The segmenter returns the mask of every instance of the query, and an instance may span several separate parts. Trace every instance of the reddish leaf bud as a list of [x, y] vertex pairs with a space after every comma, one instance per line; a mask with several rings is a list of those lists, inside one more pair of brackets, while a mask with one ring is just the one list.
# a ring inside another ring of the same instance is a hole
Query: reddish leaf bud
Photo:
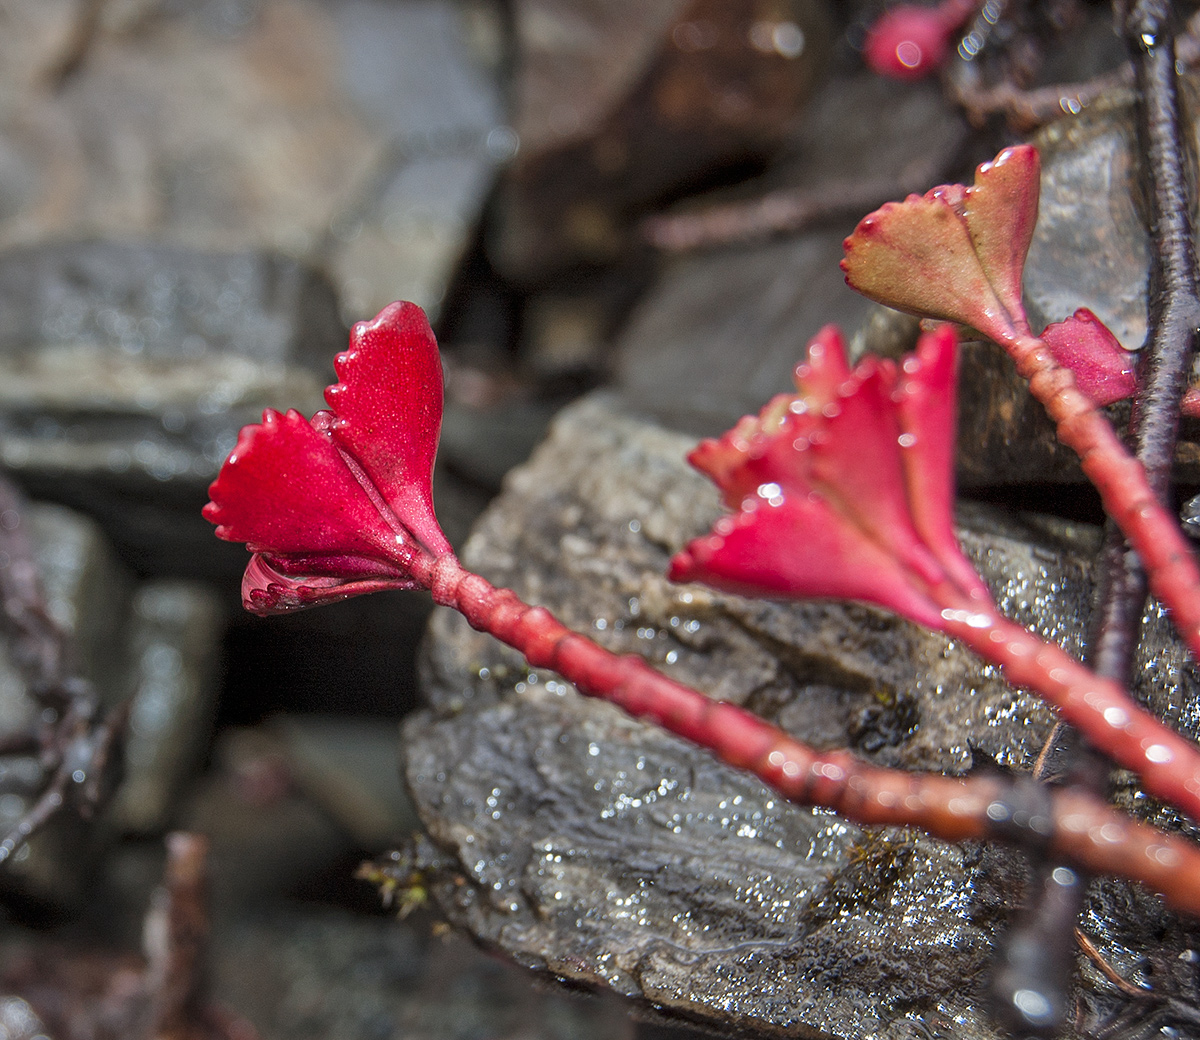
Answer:
[[246, 427], [210, 490], [211, 501], [203, 511], [222, 539], [245, 542], [253, 555], [242, 585], [246, 609], [262, 614], [277, 613], [386, 588], [427, 587], [433, 560], [452, 551], [433, 515], [431, 483], [442, 412], [442, 375], [437, 346], [424, 314], [414, 304], [398, 303], [352, 329], [350, 349], [335, 359], [340, 382], [325, 391], [330, 410], [317, 413], [310, 422], [294, 410], [282, 415], [268, 409], [261, 424]]
[[670, 576], [676, 580], [697, 580], [738, 592], [790, 597], [848, 598], [877, 603], [931, 628], [942, 629], [947, 602], [969, 611], [990, 608], [990, 594], [959, 549], [952, 527], [954, 414], [955, 334], [948, 326], [922, 336], [917, 352], [896, 364], [869, 357], [850, 371], [839, 332], [828, 326], [810, 345], [807, 360], [796, 368], [797, 396], [777, 396], [757, 418], [747, 417], [721, 439], [701, 442], [689, 460], [713, 479], [736, 514], [721, 519], [708, 536], [694, 541], [672, 561]]

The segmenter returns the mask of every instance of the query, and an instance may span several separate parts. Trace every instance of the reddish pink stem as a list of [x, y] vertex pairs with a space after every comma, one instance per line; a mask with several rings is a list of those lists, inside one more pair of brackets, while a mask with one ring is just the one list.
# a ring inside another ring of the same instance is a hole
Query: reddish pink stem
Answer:
[[1134, 702], [1122, 684], [1100, 677], [1055, 644], [1043, 642], [1036, 635], [1000, 615], [947, 610], [944, 632], [960, 640], [979, 656], [999, 666], [1011, 685], [1029, 688], [1087, 737], [1092, 744], [1119, 764], [1139, 774], [1145, 790], [1200, 821], [1200, 747], [1168, 727]]
[[1078, 453], [1084, 473], [1098, 490], [1105, 509], [1143, 560], [1152, 593], [1172, 612], [1172, 621], [1195, 658], [1200, 659], [1200, 570], [1176, 518], [1161, 505], [1148, 483], [1144, 469], [1122, 444], [1112, 427], [1090, 399], [1079, 390], [1071, 370], [1057, 364], [1043, 340], [1028, 334], [1017, 333], [1004, 344], [1021, 375], [1028, 380], [1032, 394], [1041, 402], [1056, 425], [1059, 439]]
[[1160, 892], [1178, 909], [1200, 915], [1200, 849], [1122, 816], [1091, 795], [1065, 789], [1033, 788], [1035, 805], [1019, 805], [1015, 786], [1003, 777], [956, 778], [876, 768], [843, 751], [818, 752], [737, 706], [712, 700], [650, 668], [640, 657], [616, 655], [565, 627], [544, 608], [525, 605], [511, 590], [498, 589], [481, 577], [465, 570], [453, 556], [442, 556], [414, 577], [428, 583], [436, 603], [458, 609], [470, 624], [522, 652], [533, 667], [555, 670], [582, 693], [609, 701], [635, 717], [649, 720], [709, 751], [728, 764], [750, 771], [793, 802], [830, 808], [861, 824], [915, 825], [946, 841], [993, 838], [1043, 843], [1050, 852], [1092, 873], [1109, 873], [1137, 880]]

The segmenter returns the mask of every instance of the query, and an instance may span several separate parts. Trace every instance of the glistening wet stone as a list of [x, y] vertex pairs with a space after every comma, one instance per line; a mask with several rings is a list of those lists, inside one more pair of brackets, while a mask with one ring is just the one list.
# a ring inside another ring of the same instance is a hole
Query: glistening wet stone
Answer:
[[[1024, 872], [1019, 855], [993, 846], [950, 846], [903, 829], [865, 831], [824, 812], [784, 804], [759, 784], [672, 737], [577, 695], [551, 673], [530, 673], [520, 659], [448, 612], [435, 615], [427, 668], [430, 707], [405, 728], [406, 775], [423, 822], [452, 865], [435, 879], [434, 892], [451, 921], [518, 960], [551, 975], [615, 990], [661, 1013], [738, 1034], [908, 1038], [917, 1022], [955, 1040], [993, 1040], [980, 994], [993, 946], [1023, 896]], [[1028, 768], [1053, 722], [1050, 712], [956, 646], [882, 612], [850, 604], [768, 604], [667, 583], [661, 576], [671, 552], [705, 530], [719, 512], [716, 492], [683, 462], [690, 440], [630, 416], [609, 397], [589, 397], [562, 414], [530, 463], [515, 472], [464, 550], [466, 562], [618, 651], [637, 651], [681, 681], [757, 711], [818, 747], [850, 746], [879, 764], [959, 773], [972, 768]], [[1019, 519], [976, 508], [962, 515], [962, 537], [1007, 613], [1078, 653], [1090, 602], [1089, 559], [1097, 544], [1096, 530], [1049, 519]], [[1088, 916], [1105, 949], [1151, 949], [1169, 959], [1200, 940], [1200, 935], [1129, 886], [1106, 882], [1093, 897]], [[1190, 732], [1197, 676], [1161, 616], [1150, 613], [1138, 694]], [[1144, 804], [1127, 784], [1123, 804]]]
[[264, 407], [315, 409], [322, 406], [321, 388], [332, 380], [332, 357], [346, 342], [332, 285], [316, 270], [281, 255], [263, 252], [215, 253], [163, 245], [79, 241], [17, 248], [0, 253], [0, 461], [35, 494], [85, 510], [101, 520], [112, 540], [136, 558], [140, 567], [171, 573], [211, 573], [225, 555], [198, 512], [210, 483], [245, 423], [259, 421]]

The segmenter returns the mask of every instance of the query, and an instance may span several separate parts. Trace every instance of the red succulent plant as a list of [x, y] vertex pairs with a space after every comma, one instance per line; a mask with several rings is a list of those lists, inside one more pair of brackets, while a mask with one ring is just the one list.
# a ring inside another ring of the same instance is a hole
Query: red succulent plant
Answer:
[[452, 551], [434, 516], [431, 485], [442, 411], [442, 371], [437, 345], [424, 313], [412, 303], [397, 303], [352, 329], [350, 349], [336, 357], [335, 368], [341, 381], [325, 391], [329, 408], [307, 420], [298, 412], [265, 411], [262, 424], [247, 426], [210, 490], [211, 502], [203, 509], [221, 539], [245, 542], [253, 555], [242, 582], [245, 608], [259, 614], [274, 614], [387, 588], [428, 587], [432, 563]]
[[916, 351], [899, 364], [870, 357], [850, 371], [839, 331], [830, 325], [815, 338], [795, 373], [798, 394], [776, 396], [757, 417], [747, 417], [720, 439], [703, 441], [688, 459], [715, 481], [735, 514], [719, 521], [711, 534], [693, 542], [673, 560], [670, 573], [674, 580], [700, 580], [730, 589], [771, 595], [849, 598], [873, 602], [937, 629], [948, 600], [965, 609], [991, 600], [985, 586], [961, 554], [952, 527], [956, 336], [948, 325], [922, 336]]
[[966, 325], [1002, 343], [1029, 331], [1022, 300], [1023, 267], [1037, 219], [1040, 161], [1036, 148], [1019, 146], [1002, 150], [995, 159], [978, 167], [973, 186], [943, 185], [897, 203], [889, 203], [863, 219], [844, 243], [845, 255], [841, 265], [848, 283], [863, 295], [903, 311]]
[[[740, 708], [712, 700], [629, 655], [619, 656], [461, 566], [432, 516], [431, 470], [439, 432], [442, 380], [436, 345], [424, 315], [412, 304], [394, 304], [352, 331], [351, 349], [337, 358], [338, 384], [326, 391], [330, 408], [307, 420], [297, 413], [266, 412], [263, 423], [246, 429], [214, 484], [205, 514], [227, 540], [246, 541], [253, 554], [242, 587], [247, 608], [272, 614], [385, 588], [428, 588], [437, 603], [459, 610], [471, 624], [519, 650], [534, 667], [556, 670], [580, 690], [666, 728], [755, 775], [795, 802], [828, 806], [861, 822], [919, 825], [949, 840], [1018, 835], [995, 822], [1010, 798], [1010, 781], [995, 777], [953, 778], [875, 768], [844, 751], [818, 752]], [[1149, 787], [1200, 819], [1200, 754], [1129, 703], [1119, 685], [1099, 683], [1082, 665], [996, 615], [982, 583], [958, 551], [950, 524], [954, 335], [945, 327], [923, 338], [917, 353], [898, 364], [868, 360], [850, 372], [837, 333], [826, 329], [797, 371], [801, 394], [777, 399], [759, 418], [697, 451], [696, 459], [721, 483], [730, 502], [756, 515], [722, 543], [701, 539], [676, 562], [676, 576], [707, 576], [748, 588], [766, 574], [772, 592], [859, 595], [909, 613], [996, 655], [1012, 680], [1034, 686], [1119, 759], [1140, 770]], [[1122, 873], [1150, 884], [1180, 906], [1200, 913], [1200, 853], [1185, 843], [1119, 816], [1092, 796], [1064, 789], [1050, 793], [1045, 824], [1035, 839], [1085, 869]], [[788, 517], [814, 525], [828, 559], [805, 545], [812, 532], [778, 522]], [[773, 552], [787, 587], [771, 576]]]
[[714, 480], [733, 512], [674, 558], [669, 575], [676, 580], [693, 580], [743, 593], [788, 598], [838, 598], [871, 602], [953, 637], [999, 667], [1014, 685], [1031, 687], [1102, 750], [1141, 775], [1147, 788], [1200, 820], [1200, 750], [1135, 704], [1120, 683], [1102, 679], [1054, 644], [1045, 642], [1000, 614], [986, 585], [960, 551], [953, 528], [953, 485], [955, 332], [945, 324], [920, 338], [916, 352], [896, 364], [869, 357], [850, 371], [839, 332], [829, 326], [810, 344], [807, 360], [796, 368], [797, 396], [776, 396], [758, 417], [746, 417], [721, 439], [704, 441], [689, 460]]
[[[975, 329], [1004, 347], [1055, 424], [1059, 440], [1079, 454], [1083, 471], [1097, 489], [1104, 507], [1144, 562], [1153, 593], [1171, 610], [1177, 627], [1192, 652], [1200, 657], [1200, 570], [1176, 518], [1158, 499], [1141, 464], [1131, 455], [1093, 399], [1077, 382], [1074, 369], [1078, 365], [1085, 386], [1104, 397], [1129, 381], [1096, 326], [1076, 318], [1051, 329], [1051, 342], [1032, 334], [1021, 297], [1024, 264], [1037, 216], [1040, 162], [1035, 148], [1025, 145], [1006, 149], [978, 168], [973, 186], [946, 185], [883, 207], [864, 218], [845, 241], [842, 265], [848, 285], [877, 302], [923, 317], [952, 321]], [[1054, 337], [1084, 342], [1071, 355]], [[1190, 411], [1197, 395], [1189, 393]]]
[[1088, 308], [1079, 308], [1069, 319], [1046, 326], [1041, 337], [1057, 363], [1072, 370], [1078, 388], [1097, 404], [1103, 406], [1132, 396], [1136, 389], [1136, 356], [1124, 348], [1108, 328]]

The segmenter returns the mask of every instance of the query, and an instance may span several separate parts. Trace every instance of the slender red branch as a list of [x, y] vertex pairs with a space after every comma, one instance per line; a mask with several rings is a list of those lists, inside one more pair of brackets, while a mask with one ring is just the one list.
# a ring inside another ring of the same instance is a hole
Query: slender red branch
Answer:
[[[1083, 471], [1098, 489], [1105, 509], [1140, 556], [1148, 572], [1151, 591], [1172, 611], [1174, 624], [1195, 656], [1200, 659], [1200, 571], [1176, 518], [1159, 503], [1141, 463], [1131, 455], [1094, 402], [1078, 385], [1072, 371], [1056, 359], [1052, 344], [1032, 334], [1021, 298], [1022, 273], [1037, 214], [1040, 161], [1032, 146], [1007, 148], [992, 161], [978, 167], [973, 186], [945, 185], [868, 214], [846, 240], [842, 265], [849, 285], [874, 300], [917, 315], [971, 326], [1003, 346], [1055, 423], [1059, 439], [1079, 454]], [[1190, 336], [1200, 322], [1200, 302], [1194, 294], [1194, 257], [1177, 265], [1172, 277], [1186, 290], [1177, 318], [1180, 331]], [[1190, 244], [1192, 235], [1174, 231], [1173, 237]]]
[[1056, 426], [1059, 439], [1079, 455], [1082, 469], [1099, 492], [1104, 507], [1145, 563], [1151, 590], [1171, 612], [1173, 623], [1195, 657], [1200, 658], [1200, 573], [1190, 545], [1176, 518], [1158, 502], [1143, 467], [1127, 450], [1104, 415], [1077, 386], [1072, 372], [1056, 362], [1042, 340], [1027, 333], [1016, 335], [1004, 343], [1020, 374], [1028, 380], [1032, 394], [1043, 404]]
[[714, 753], [725, 763], [750, 771], [794, 803], [827, 807], [859, 823], [919, 826], [943, 840], [994, 839], [1036, 844], [1088, 871], [1114, 874], [1137, 880], [1162, 893], [1175, 908], [1200, 914], [1200, 848], [1120, 815], [1091, 794], [1018, 783], [999, 776], [948, 777], [877, 768], [844, 751], [818, 752], [752, 714], [669, 679], [635, 656], [618, 656], [565, 627], [548, 610], [523, 603], [512, 590], [497, 588], [447, 554], [430, 563], [427, 572], [416, 577], [429, 583], [435, 602], [459, 610], [470, 624], [520, 651], [533, 667], [557, 671], [585, 695], [600, 698]]
[[1011, 685], [1032, 689], [1066, 721], [1086, 735], [1089, 741], [1119, 764], [1138, 773], [1145, 790], [1200, 821], [1200, 747], [1174, 731], [1134, 702], [1120, 682], [1103, 678], [1056, 645], [1042, 641], [1030, 631], [1000, 615], [946, 611], [943, 632], [957, 638], [983, 658], [999, 666]]

